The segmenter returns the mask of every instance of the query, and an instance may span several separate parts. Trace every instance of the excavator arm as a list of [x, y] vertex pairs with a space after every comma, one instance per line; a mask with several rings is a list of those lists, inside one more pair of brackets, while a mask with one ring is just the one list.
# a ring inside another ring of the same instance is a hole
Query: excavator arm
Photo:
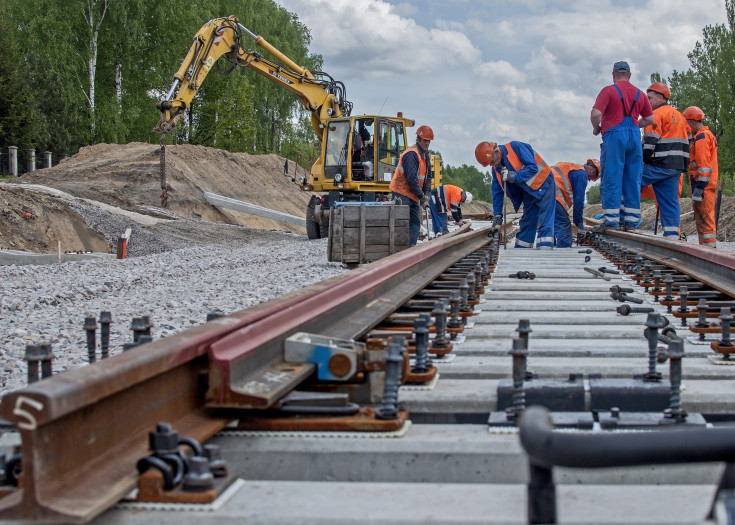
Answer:
[[[178, 71], [174, 75], [174, 81], [165, 99], [156, 104], [162, 115], [153, 131], [164, 134], [173, 130], [177, 121], [183, 116], [207, 75], [223, 54], [233, 65], [230, 71], [236, 67], [248, 67], [278, 85], [294, 93], [311, 115], [311, 123], [317, 136], [322, 139], [324, 131], [323, 121], [329, 117], [350, 116], [353, 103], [346, 101], [344, 85], [323, 72], [312, 72], [294, 62], [260, 36], [254, 34], [241, 24], [235, 16], [212, 19], [201, 27], [194, 37], [194, 41]], [[243, 37], [247, 37], [282, 63], [275, 62], [254, 51], [243, 49]]]

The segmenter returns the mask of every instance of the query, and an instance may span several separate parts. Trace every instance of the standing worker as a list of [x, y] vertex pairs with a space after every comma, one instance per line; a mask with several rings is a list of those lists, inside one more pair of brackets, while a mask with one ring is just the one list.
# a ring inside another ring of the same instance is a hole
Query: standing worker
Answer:
[[439, 186], [430, 191], [429, 206], [432, 218], [433, 231], [435, 235], [448, 233], [447, 222], [448, 217], [447, 212], [450, 211], [454, 220], [459, 227], [465, 223], [462, 219], [461, 203], [465, 203], [469, 204], [472, 200], [472, 193], [463, 190], [457, 186], [448, 184]]
[[410, 206], [409, 228], [410, 246], [416, 246], [421, 226], [421, 210], [428, 205], [428, 196], [431, 186], [431, 166], [429, 152], [430, 141], [434, 138], [432, 129], [428, 126], [422, 125], [417, 130], [416, 143], [401, 154], [398, 164], [391, 180], [390, 187], [393, 199], [397, 204]]
[[585, 199], [587, 182], [597, 180], [600, 175], [600, 162], [591, 158], [583, 165], [566, 162], [560, 162], [551, 167], [554, 177], [556, 188], [556, 205], [554, 225], [554, 234], [557, 248], [563, 248], [572, 247], [572, 230], [568, 212], [573, 206], [573, 222], [581, 232], [584, 232], [583, 211]]
[[[654, 122], [650, 103], [640, 90], [629, 82], [631, 74], [628, 62], [621, 61], [614, 64], [612, 74], [613, 84], [602, 89], [598, 95], [590, 115], [594, 135], [602, 134], [601, 158], [602, 178], [600, 188], [600, 194], [604, 217], [601, 229], [620, 227], [621, 219], [625, 225], [636, 228], [641, 222], [640, 201], [640, 187], [642, 160], [640, 137], [640, 129]], [[621, 201], [624, 215], [620, 217]]]
[[692, 131], [693, 139], [690, 151], [689, 173], [696, 227], [700, 244], [711, 247], [716, 247], [716, 226], [715, 209], [719, 174], [718, 170], [717, 143], [716, 137], [702, 122], [705, 116], [702, 110], [696, 106], [690, 106], [682, 113]]
[[641, 186], [651, 185], [660, 211], [660, 218], [664, 236], [679, 238], [680, 209], [678, 195], [679, 182], [682, 172], [687, 172], [689, 159], [688, 125], [683, 115], [667, 103], [671, 93], [667, 86], [660, 82], [655, 82], [647, 90], [647, 96], [653, 109], [654, 123], [644, 128], [643, 145], [643, 164]]
[[475, 154], [477, 160], [484, 167], [493, 165], [492, 195], [493, 199], [494, 225], [499, 225], [503, 219], [504, 185], [507, 186], [507, 194], [517, 212], [522, 203], [524, 209], [515, 243], [515, 248], [532, 248], [535, 240], [537, 249], [553, 249], [554, 238], [555, 184], [549, 166], [533, 149], [529, 144], [512, 141], [504, 145], [482, 142], [476, 147]]

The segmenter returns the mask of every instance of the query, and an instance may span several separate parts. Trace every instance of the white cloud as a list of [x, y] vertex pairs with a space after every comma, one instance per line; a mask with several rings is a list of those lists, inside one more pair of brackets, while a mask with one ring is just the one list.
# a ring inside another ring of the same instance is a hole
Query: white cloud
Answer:
[[686, 70], [689, 65], [687, 54], [702, 37], [702, 30], [706, 25], [726, 22], [723, 0], [700, 0], [695, 4], [665, 0], [471, 0], [436, 1], [416, 0], [300, 0], [276, 0], [309, 27], [313, 38], [311, 50], [324, 56], [324, 70], [346, 84], [349, 98], [355, 102], [355, 113], [375, 113], [383, 106], [384, 115], [400, 111], [420, 124], [431, 124], [437, 136], [431, 146], [442, 152], [448, 164], [474, 163], [474, 147], [480, 140], [518, 140], [528, 142], [549, 162], [578, 161], [599, 156], [599, 137], [592, 136], [588, 115], [598, 91], [611, 82], [612, 63], [626, 59], [632, 67], [633, 83], [645, 89], [653, 71], [669, 77], [674, 69]]

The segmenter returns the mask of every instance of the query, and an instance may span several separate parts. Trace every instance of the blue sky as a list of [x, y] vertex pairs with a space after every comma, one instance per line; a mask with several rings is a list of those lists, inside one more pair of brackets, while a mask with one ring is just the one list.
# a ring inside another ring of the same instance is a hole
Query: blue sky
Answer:
[[324, 56], [323, 70], [346, 84], [347, 98], [354, 103], [353, 115], [368, 114], [403, 115], [433, 128], [435, 137], [431, 147], [441, 153], [447, 165], [476, 164], [473, 152], [478, 141], [508, 142], [512, 139], [530, 143], [549, 164], [564, 161], [583, 163], [588, 157], [598, 158], [600, 139], [592, 135], [589, 114], [599, 89], [611, 83], [612, 64], [620, 59], [630, 62], [633, 83], [644, 90], [650, 83], [650, 74], [656, 72], [668, 78], [674, 70], [686, 70], [689, 66], [688, 56], [706, 25], [726, 23], [724, 0], [699, 0], [693, 3], [677, 0], [523, 1], [501, 0], [276, 0], [278, 4], [295, 14], [312, 30], [311, 51]]

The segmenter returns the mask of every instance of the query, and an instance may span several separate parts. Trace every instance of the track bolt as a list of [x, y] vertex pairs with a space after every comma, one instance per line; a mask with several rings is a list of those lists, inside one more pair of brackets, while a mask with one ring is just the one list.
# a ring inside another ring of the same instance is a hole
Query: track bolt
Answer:
[[646, 307], [631, 307], [626, 304], [624, 304], [616, 308], [617, 313], [622, 314], [620, 315], [626, 316], [630, 314], [643, 313], [650, 313], [656, 311], [652, 308]]

